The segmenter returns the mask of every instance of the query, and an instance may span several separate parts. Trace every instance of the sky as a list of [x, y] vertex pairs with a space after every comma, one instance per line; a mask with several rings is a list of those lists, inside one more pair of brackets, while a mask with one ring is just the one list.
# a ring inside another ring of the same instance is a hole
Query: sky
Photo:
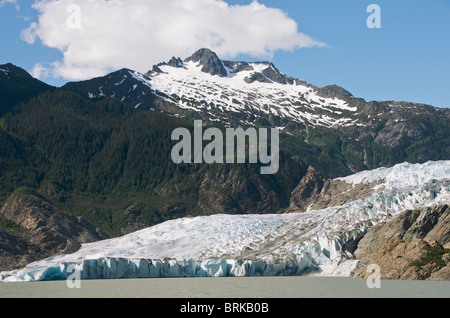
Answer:
[[438, 107], [450, 107], [450, 0], [417, 1], [413, 0], [168, 0], [0, 0], [0, 64], [12, 63], [23, 68], [35, 77], [53, 86], [62, 86], [67, 82], [93, 78], [126, 67], [141, 72], [149, 71], [153, 65], [175, 56], [184, 59], [200, 48], [207, 47], [216, 52], [222, 60], [271, 61], [286, 75], [302, 79], [319, 87], [334, 84], [344, 87], [355, 96], [368, 100], [395, 100], [429, 104]]

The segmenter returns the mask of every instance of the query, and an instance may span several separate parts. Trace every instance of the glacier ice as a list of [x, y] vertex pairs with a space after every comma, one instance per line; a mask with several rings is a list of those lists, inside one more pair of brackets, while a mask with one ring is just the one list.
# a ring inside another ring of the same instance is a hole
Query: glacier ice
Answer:
[[0, 282], [17, 282], [67, 279], [76, 269], [82, 279], [101, 279], [179, 277], [279, 276], [312, 274], [334, 276], [350, 276], [358, 262], [352, 256], [351, 243], [359, 240], [371, 226], [389, 220], [404, 210], [427, 206], [450, 203], [450, 160], [417, 164], [404, 163], [390, 168], [383, 168], [364, 172], [340, 179], [351, 184], [378, 182], [384, 185], [371, 195], [340, 206], [302, 213], [267, 215], [217, 215], [177, 219], [120, 237], [82, 245], [80, 250], [72, 254], [56, 256], [32, 263], [21, 269], [0, 273]]

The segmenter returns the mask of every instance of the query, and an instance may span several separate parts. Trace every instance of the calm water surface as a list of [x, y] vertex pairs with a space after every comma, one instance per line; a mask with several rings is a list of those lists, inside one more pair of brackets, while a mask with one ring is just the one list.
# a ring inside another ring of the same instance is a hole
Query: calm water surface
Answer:
[[20, 283], [0, 283], [0, 298], [96, 298], [310, 298], [340, 298], [344, 297], [363, 298], [392, 298], [396, 297], [407, 298], [450, 298], [450, 282], [414, 281], [382, 281], [380, 289], [372, 289], [368, 288], [365, 280], [358, 280], [350, 278], [304, 277], [249, 277], [247, 278], [183, 278], [108, 280], [94, 280], [82, 281], [79, 289], [68, 289], [66, 281], [50, 282]]

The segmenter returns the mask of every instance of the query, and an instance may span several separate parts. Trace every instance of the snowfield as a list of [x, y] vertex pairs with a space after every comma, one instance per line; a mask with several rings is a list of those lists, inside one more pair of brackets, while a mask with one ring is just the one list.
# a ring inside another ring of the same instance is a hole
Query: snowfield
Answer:
[[383, 168], [363, 172], [344, 178], [338, 178], [352, 185], [378, 183], [377, 191], [369, 197], [359, 199], [341, 206], [303, 213], [268, 215], [221, 215], [176, 219], [122, 237], [86, 244], [76, 253], [57, 256], [32, 263], [22, 269], [0, 273], [0, 282], [13, 282], [66, 279], [72, 275], [72, 268], [78, 269], [81, 279], [103, 279], [157, 277], [204, 277], [302, 275], [310, 274], [336, 276], [350, 276], [358, 263], [346, 248], [347, 244], [359, 239], [375, 224], [388, 221], [404, 210], [441, 204], [450, 203], [450, 160], [419, 164], [402, 163], [391, 168]]
[[[236, 113], [252, 111], [284, 117], [299, 122], [328, 127], [339, 126], [343, 127], [354, 125], [356, 120], [342, 116], [342, 111], [347, 111], [353, 113], [357, 111], [356, 107], [350, 107], [345, 100], [334, 98], [327, 98], [319, 96], [312, 88], [300, 83], [284, 84], [273, 82], [256, 82], [249, 83], [245, 81], [255, 73], [261, 72], [273, 66], [267, 63], [249, 63], [250, 70], [245, 70], [235, 73], [226, 66], [228, 77], [214, 76], [201, 71], [201, 64], [193, 62], [187, 62], [181, 67], [174, 67], [167, 65], [158, 66], [163, 73], [157, 73], [144, 75], [137, 72], [130, 72], [131, 76], [151, 88], [156, 95], [185, 109], [197, 110], [201, 108], [209, 110], [213, 108]], [[318, 115], [317, 108], [326, 112]], [[337, 119], [333, 114], [342, 117]]]

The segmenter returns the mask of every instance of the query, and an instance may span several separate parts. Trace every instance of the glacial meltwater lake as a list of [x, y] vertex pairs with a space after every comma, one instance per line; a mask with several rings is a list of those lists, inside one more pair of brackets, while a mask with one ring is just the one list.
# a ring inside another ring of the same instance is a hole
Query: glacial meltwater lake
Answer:
[[369, 288], [365, 280], [346, 278], [314, 277], [240, 277], [238, 278], [177, 278], [143, 279], [101, 280], [84, 280], [80, 282], [80, 288], [69, 288], [66, 281], [39, 282], [25, 283], [0, 283], [0, 298], [450, 298], [450, 282], [422, 281], [381, 281], [380, 288]]

